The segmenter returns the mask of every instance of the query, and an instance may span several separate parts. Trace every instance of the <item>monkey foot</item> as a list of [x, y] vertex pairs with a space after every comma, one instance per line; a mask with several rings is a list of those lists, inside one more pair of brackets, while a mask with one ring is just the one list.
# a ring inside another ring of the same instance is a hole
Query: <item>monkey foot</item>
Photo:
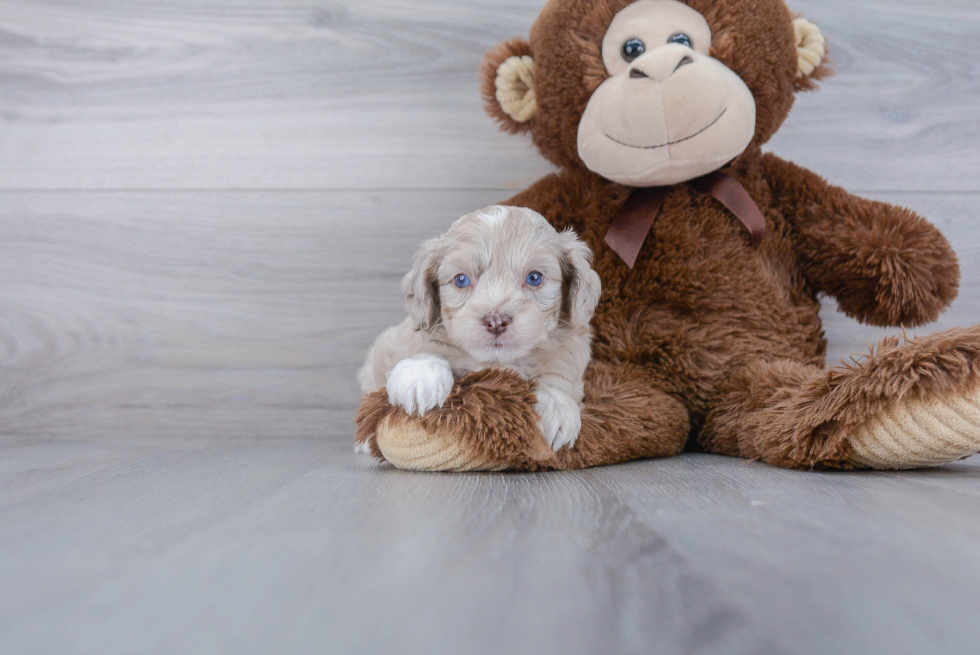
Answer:
[[357, 442], [369, 444], [373, 455], [399, 468], [420, 471], [533, 471], [578, 469], [650, 457], [667, 457], [680, 453], [691, 429], [686, 409], [676, 400], [653, 388], [640, 371], [593, 362], [586, 374], [586, 396], [582, 416], [582, 428], [575, 446], [553, 451], [541, 433], [534, 408], [537, 401], [529, 383], [508, 372], [487, 370], [468, 375], [459, 380], [443, 407], [428, 411], [424, 417], [410, 416], [401, 409], [390, 405], [384, 389], [364, 397], [357, 418]]
[[534, 412], [535, 397], [528, 382], [504, 371], [480, 371], [460, 379], [443, 406], [429, 411], [422, 417], [408, 415], [403, 409], [390, 405], [384, 389], [364, 397], [357, 419], [357, 442], [368, 444], [376, 458], [389, 462], [399, 469], [440, 472], [448, 471], [465, 472], [519, 470], [535, 471], [558, 467], [555, 456], [537, 427], [537, 416]]
[[970, 392], [941, 399], [909, 399], [885, 409], [852, 431], [849, 440], [852, 461], [863, 467], [886, 470], [924, 468], [937, 466], [967, 457], [980, 451], [980, 386]]
[[378, 425], [375, 439], [378, 449], [385, 459], [397, 468], [405, 470], [440, 472], [452, 471], [459, 472], [490, 472], [507, 470], [509, 466], [470, 446], [460, 439], [457, 433], [438, 428], [430, 432], [409, 421], [399, 421], [389, 416]]

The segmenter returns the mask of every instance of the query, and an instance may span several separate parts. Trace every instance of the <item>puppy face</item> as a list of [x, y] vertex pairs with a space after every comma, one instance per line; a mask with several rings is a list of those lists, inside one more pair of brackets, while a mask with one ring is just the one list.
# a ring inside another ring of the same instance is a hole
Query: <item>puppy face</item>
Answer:
[[403, 282], [407, 306], [419, 329], [436, 332], [478, 361], [505, 363], [520, 359], [565, 328], [587, 326], [598, 302], [601, 288], [599, 278], [589, 265], [591, 252], [572, 232], [558, 234], [543, 217], [528, 209], [496, 206], [460, 218], [444, 235], [426, 243], [417, 257], [415, 265]]

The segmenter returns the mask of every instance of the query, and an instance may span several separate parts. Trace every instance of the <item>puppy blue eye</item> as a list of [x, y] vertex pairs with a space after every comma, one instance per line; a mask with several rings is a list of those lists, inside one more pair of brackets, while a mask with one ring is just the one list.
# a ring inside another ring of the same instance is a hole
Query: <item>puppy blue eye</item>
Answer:
[[539, 272], [536, 271], [529, 273], [526, 279], [526, 283], [531, 286], [536, 287], [541, 286], [543, 279], [543, 275]]
[[672, 36], [668, 39], [668, 43], [675, 43], [680, 44], [689, 48], [693, 48], [692, 42], [691, 38], [687, 34], [679, 33]]
[[461, 289], [469, 287], [471, 283], [470, 279], [464, 274], [460, 274], [455, 277], [454, 281], [456, 286]]
[[645, 51], [645, 45], [643, 41], [636, 38], [632, 38], [625, 42], [621, 52], [623, 59], [627, 62], [631, 62], [641, 56]]

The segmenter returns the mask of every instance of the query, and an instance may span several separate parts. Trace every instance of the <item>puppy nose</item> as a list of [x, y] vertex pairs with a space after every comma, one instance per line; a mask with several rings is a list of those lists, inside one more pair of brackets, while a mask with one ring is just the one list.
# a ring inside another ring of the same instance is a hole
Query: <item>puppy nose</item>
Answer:
[[493, 313], [488, 315], [483, 318], [483, 322], [488, 332], [496, 336], [502, 335], [506, 331], [512, 320], [512, 316]]

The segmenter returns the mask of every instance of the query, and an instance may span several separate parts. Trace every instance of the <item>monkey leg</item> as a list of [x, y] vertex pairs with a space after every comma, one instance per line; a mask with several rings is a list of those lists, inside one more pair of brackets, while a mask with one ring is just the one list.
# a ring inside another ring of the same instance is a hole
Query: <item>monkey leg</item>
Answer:
[[512, 374], [488, 369], [460, 379], [444, 406], [418, 418], [390, 405], [384, 390], [366, 396], [357, 417], [357, 440], [369, 443], [375, 456], [403, 469], [433, 471], [527, 471], [572, 469], [617, 463], [640, 458], [673, 456], [683, 450], [689, 431], [688, 412], [678, 401], [651, 387], [642, 370], [593, 362], [586, 375], [586, 394], [582, 416], [582, 428], [574, 447], [553, 452], [539, 430], [532, 384]]
[[980, 327], [945, 331], [903, 343], [897, 338], [885, 339], [871, 355], [848, 365], [826, 370], [785, 360], [754, 363], [735, 373], [710, 411], [700, 438], [704, 448], [711, 452], [760, 460], [785, 468], [868, 469], [890, 470], [931, 467], [960, 459], [980, 451]]
[[677, 400], [654, 387], [640, 367], [593, 362], [586, 374], [586, 392], [582, 414], [582, 429], [574, 447], [561, 449], [556, 454], [561, 469], [575, 469], [606, 465], [644, 458], [658, 458], [676, 456], [684, 450], [690, 431], [690, 419], [687, 409]]

